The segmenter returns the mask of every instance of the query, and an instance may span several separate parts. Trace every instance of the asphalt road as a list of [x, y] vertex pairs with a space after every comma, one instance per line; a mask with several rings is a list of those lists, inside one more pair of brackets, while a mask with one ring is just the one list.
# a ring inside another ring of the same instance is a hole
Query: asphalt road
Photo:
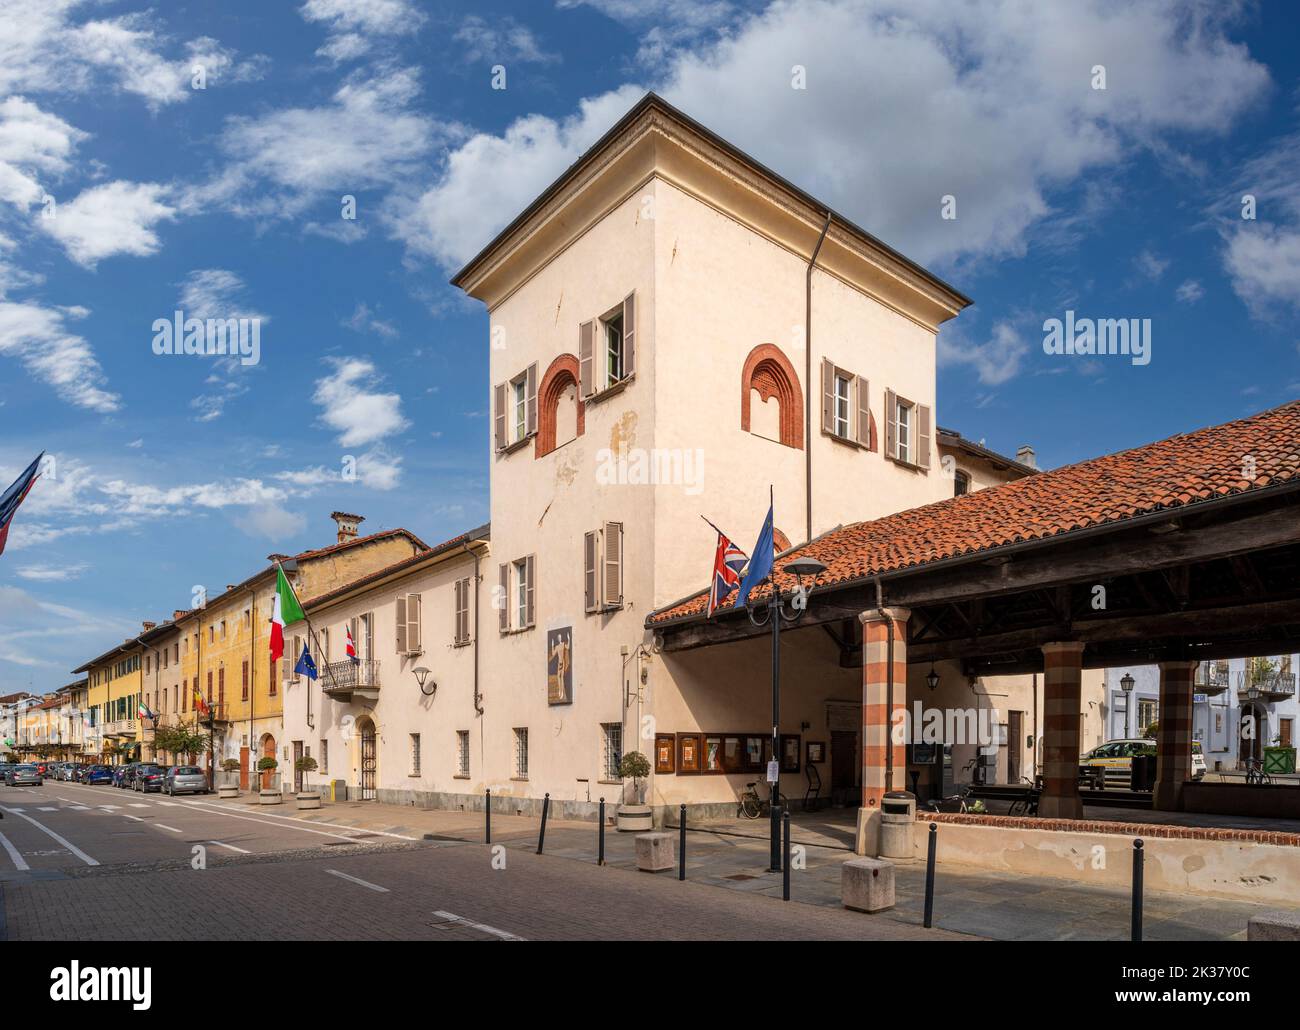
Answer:
[[637, 872], [536, 855], [524, 844], [494, 850], [479, 844], [416, 840], [408, 835], [317, 824], [208, 796], [172, 798], [49, 781], [41, 788], [0, 787], [0, 940], [236, 940], [787, 939], [933, 939], [953, 935], [840, 910], [813, 907]]

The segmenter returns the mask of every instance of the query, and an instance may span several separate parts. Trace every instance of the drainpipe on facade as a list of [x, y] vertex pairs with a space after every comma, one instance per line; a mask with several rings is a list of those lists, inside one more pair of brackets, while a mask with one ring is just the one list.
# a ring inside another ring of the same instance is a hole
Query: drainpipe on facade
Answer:
[[[894, 658], [893, 619], [887, 615], [884, 606], [883, 589], [879, 575], [875, 579], [877, 610], [878, 615], [887, 622], [886, 707], [888, 718], [892, 721], [894, 697]], [[888, 793], [893, 790], [893, 748], [891, 736], [892, 726], [886, 726], [887, 740], [885, 749], [886, 765], [885, 789]], [[864, 639], [864, 655], [866, 643]]]
[[812, 272], [831, 223], [832, 215], [828, 210], [826, 219], [806, 268], [805, 325], [805, 436], [804, 440], [805, 460], [806, 540], [813, 539], [812, 500], [812, 367], [811, 312]]
[[[466, 553], [474, 560], [474, 622], [472, 646], [473, 650], [473, 703], [476, 715], [481, 717], [484, 713], [484, 709], [482, 705], [482, 697], [479, 691], [479, 641], [480, 625], [479, 621], [480, 557], [477, 552], [471, 548], [471, 541], [466, 540], [462, 546]], [[481, 750], [482, 748], [482, 727], [481, 729]]]

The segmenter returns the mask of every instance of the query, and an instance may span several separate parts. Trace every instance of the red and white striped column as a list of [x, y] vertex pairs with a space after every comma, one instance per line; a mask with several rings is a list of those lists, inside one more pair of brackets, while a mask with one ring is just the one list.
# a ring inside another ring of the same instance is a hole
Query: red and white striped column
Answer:
[[1085, 644], [1075, 641], [1060, 641], [1042, 645], [1044, 660], [1044, 719], [1043, 724], [1044, 788], [1037, 811], [1044, 818], [1082, 818], [1082, 805], [1078, 789], [1078, 776], [1080, 755], [1082, 655]]
[[[907, 626], [911, 612], [906, 607], [887, 607], [883, 611], [871, 610], [862, 612], [859, 617], [863, 627], [862, 681], [863, 685], [862, 724], [862, 808], [879, 812], [881, 800], [886, 791], [907, 789], [905, 736], [901, 728], [896, 736], [891, 736], [895, 721], [895, 713], [905, 713], [907, 704]], [[893, 637], [893, 671], [892, 710], [889, 702], [889, 641]], [[893, 785], [887, 784], [887, 764], [892, 747]]]
[[1160, 676], [1157, 741], [1157, 767], [1152, 808], [1163, 811], [1177, 811], [1181, 809], [1183, 785], [1191, 777], [1191, 752], [1193, 729], [1193, 707], [1194, 673], [1198, 663], [1193, 661], [1171, 661], [1159, 663]]

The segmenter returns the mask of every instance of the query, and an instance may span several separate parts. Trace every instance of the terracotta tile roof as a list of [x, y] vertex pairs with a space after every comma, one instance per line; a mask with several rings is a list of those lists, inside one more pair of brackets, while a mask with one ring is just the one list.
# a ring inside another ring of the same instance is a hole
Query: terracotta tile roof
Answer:
[[[817, 586], [851, 582], [1027, 541], [1047, 539], [1164, 510], [1186, 507], [1229, 496], [1300, 481], [1300, 404], [1300, 400], [1240, 420], [1183, 434], [1130, 450], [1118, 452], [877, 519], [838, 528], [791, 552], [784, 561], [806, 554], [828, 566]], [[706, 609], [706, 591], [649, 614], [647, 625], [700, 617]], [[793, 576], [778, 575], [783, 590], [795, 588]], [[1245, 465], [1253, 459], [1255, 478], [1244, 477]], [[767, 596], [765, 585], [750, 596]]]

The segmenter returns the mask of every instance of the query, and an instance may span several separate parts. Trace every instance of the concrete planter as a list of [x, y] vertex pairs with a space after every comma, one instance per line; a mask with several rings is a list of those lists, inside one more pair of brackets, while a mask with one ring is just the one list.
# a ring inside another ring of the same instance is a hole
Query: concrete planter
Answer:
[[653, 811], [650, 805], [639, 804], [633, 805], [625, 804], [618, 807], [616, 827], [619, 832], [644, 832], [653, 830]]
[[283, 797], [279, 790], [259, 790], [259, 805], [277, 805], [282, 803]]
[[239, 786], [231, 784], [223, 784], [218, 787], [218, 796], [222, 799], [237, 799], [239, 795]]
[[305, 792], [296, 794], [296, 805], [298, 810], [321, 809], [321, 797], [319, 793], [313, 792], [309, 793]]

